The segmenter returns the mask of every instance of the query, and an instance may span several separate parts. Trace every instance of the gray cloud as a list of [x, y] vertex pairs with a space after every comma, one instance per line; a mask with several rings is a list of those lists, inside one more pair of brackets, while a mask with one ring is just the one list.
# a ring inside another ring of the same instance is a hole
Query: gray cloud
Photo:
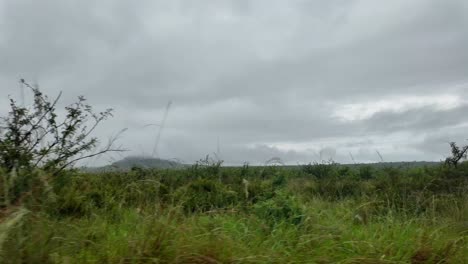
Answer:
[[380, 131], [385, 132], [410, 130], [416, 132], [422, 133], [433, 130], [435, 128], [441, 129], [445, 128], [449, 128], [468, 121], [467, 112], [468, 114], [468, 104], [450, 110], [442, 111], [438, 111], [428, 107], [413, 109], [401, 113], [387, 112], [382, 112], [377, 114], [370, 119], [366, 121], [369, 131]]
[[[124, 127], [130, 128], [121, 141], [136, 153], [151, 153], [156, 129], [142, 128], [145, 124], [159, 122], [169, 99], [173, 102], [159, 152], [162, 157], [178, 157], [191, 162], [215, 151], [217, 138], [221, 138], [224, 159], [229, 163], [248, 161], [260, 163], [276, 155], [291, 163], [316, 160], [321, 148], [334, 148], [337, 161], [349, 162], [349, 151], [364, 161], [378, 160], [374, 153], [377, 148], [387, 160], [410, 160], [439, 159], [436, 153], [446, 153], [447, 146], [438, 139], [463, 140], [463, 129], [458, 128], [468, 121], [466, 116], [468, 87], [468, 4], [461, 0], [446, 1], [400, 0], [382, 3], [369, 0], [359, 1], [208, 1], [141, 1], [137, 3], [120, 1], [0, 1], [0, 93], [18, 96], [18, 79], [22, 77], [39, 82], [47, 93], [55, 94], [60, 90], [64, 91], [63, 105], [82, 93], [98, 108], [115, 107], [116, 117], [98, 131], [98, 135], [105, 136]], [[406, 98], [455, 98], [457, 105], [447, 108], [440, 106], [455, 103], [439, 101], [396, 109], [391, 106]], [[0, 99], [0, 111], [6, 109], [6, 95]], [[350, 120], [342, 120], [339, 116], [347, 116]]]

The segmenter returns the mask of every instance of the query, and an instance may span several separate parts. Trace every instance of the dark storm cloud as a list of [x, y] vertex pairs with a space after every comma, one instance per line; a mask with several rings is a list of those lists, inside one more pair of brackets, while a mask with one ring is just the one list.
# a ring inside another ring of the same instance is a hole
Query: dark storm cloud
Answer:
[[[461, 140], [461, 134], [451, 134], [452, 128], [467, 122], [468, 64], [468, 4], [463, 0], [443, 1], [342, 1], [213, 1], [52, 1], [0, 0], [0, 93], [18, 96], [18, 78], [23, 77], [38, 82], [47, 93], [55, 94], [60, 90], [64, 91], [64, 104], [83, 93], [98, 108], [115, 107], [116, 117], [98, 131], [101, 137], [125, 127], [130, 128], [121, 141], [136, 153], [151, 153], [156, 128], [144, 125], [161, 121], [167, 101], [173, 101], [159, 150], [160, 156], [181, 158], [190, 162], [216, 150], [218, 137], [223, 145], [223, 157], [229, 163], [239, 163], [243, 160], [260, 163], [276, 155], [290, 163], [317, 160], [320, 149], [335, 149], [334, 159], [349, 163], [349, 151], [364, 161], [374, 161], [376, 149], [389, 159], [435, 159], [434, 153], [444, 153], [446, 146], [437, 141], [441, 136]], [[0, 111], [5, 109], [7, 96], [2, 96]]]

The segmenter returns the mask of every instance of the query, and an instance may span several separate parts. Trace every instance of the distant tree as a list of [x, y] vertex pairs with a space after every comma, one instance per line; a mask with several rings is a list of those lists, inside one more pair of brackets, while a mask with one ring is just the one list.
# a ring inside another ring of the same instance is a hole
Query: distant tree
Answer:
[[457, 166], [460, 161], [460, 160], [465, 159], [467, 158], [468, 150], [468, 145], [461, 147], [457, 146], [455, 142], [450, 142], [450, 144], [452, 156], [447, 158], [446, 159], [445, 163], [448, 165], [457, 167]]
[[112, 109], [107, 109], [103, 112], [95, 113], [90, 105], [86, 104], [86, 99], [80, 96], [76, 102], [65, 107], [65, 114], [60, 118], [56, 110], [56, 106], [61, 97], [61, 93], [52, 101], [36, 87], [30, 85], [22, 78], [20, 83], [33, 92], [33, 103], [29, 107], [18, 105], [16, 101], [10, 98], [10, 110], [4, 117], [0, 117], [0, 166], [5, 172], [4, 185], [12, 184], [8, 175], [15, 175], [21, 169], [41, 168], [53, 175], [74, 164], [80, 160], [96, 156], [104, 153], [122, 150], [113, 146], [118, 136], [111, 138], [101, 150], [95, 150], [99, 142], [97, 138], [92, 136], [92, 133], [101, 122], [112, 116]]

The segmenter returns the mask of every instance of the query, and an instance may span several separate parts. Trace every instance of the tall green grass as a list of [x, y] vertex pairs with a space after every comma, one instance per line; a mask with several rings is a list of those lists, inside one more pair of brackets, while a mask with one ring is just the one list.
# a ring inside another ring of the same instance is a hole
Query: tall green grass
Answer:
[[131, 171], [93, 174], [76, 171], [68, 171], [50, 181], [53, 196], [44, 187], [37, 187], [32, 194], [26, 195], [22, 203], [30, 212], [8, 228], [8, 234], [4, 236], [0, 256], [4, 263], [468, 263], [468, 163], [462, 163], [458, 168], [440, 167], [406, 169], [361, 167], [349, 168], [335, 164], [313, 164], [301, 167], [258, 167], [228, 168], [199, 164], [187, 169], [167, 170], [149, 170], [135, 169]]

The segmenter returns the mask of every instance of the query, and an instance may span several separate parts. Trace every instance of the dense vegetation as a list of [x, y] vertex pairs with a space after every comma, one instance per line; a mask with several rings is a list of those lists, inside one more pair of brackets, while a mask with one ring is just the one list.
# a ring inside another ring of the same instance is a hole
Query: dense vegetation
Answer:
[[48, 187], [36, 182], [43, 171], [37, 170], [19, 173], [17, 179], [31, 190], [27, 193], [16, 192], [15, 202], [18, 206], [3, 211], [4, 216], [0, 228], [0, 263], [468, 263], [468, 163], [464, 162], [455, 167], [446, 165], [414, 168], [359, 166], [350, 167], [333, 164], [314, 164], [288, 168], [280, 166], [225, 168], [218, 163], [199, 163], [189, 168], [157, 170], [134, 168], [127, 172], [109, 172], [91, 173], [74, 170], [63, 171], [51, 179]]

